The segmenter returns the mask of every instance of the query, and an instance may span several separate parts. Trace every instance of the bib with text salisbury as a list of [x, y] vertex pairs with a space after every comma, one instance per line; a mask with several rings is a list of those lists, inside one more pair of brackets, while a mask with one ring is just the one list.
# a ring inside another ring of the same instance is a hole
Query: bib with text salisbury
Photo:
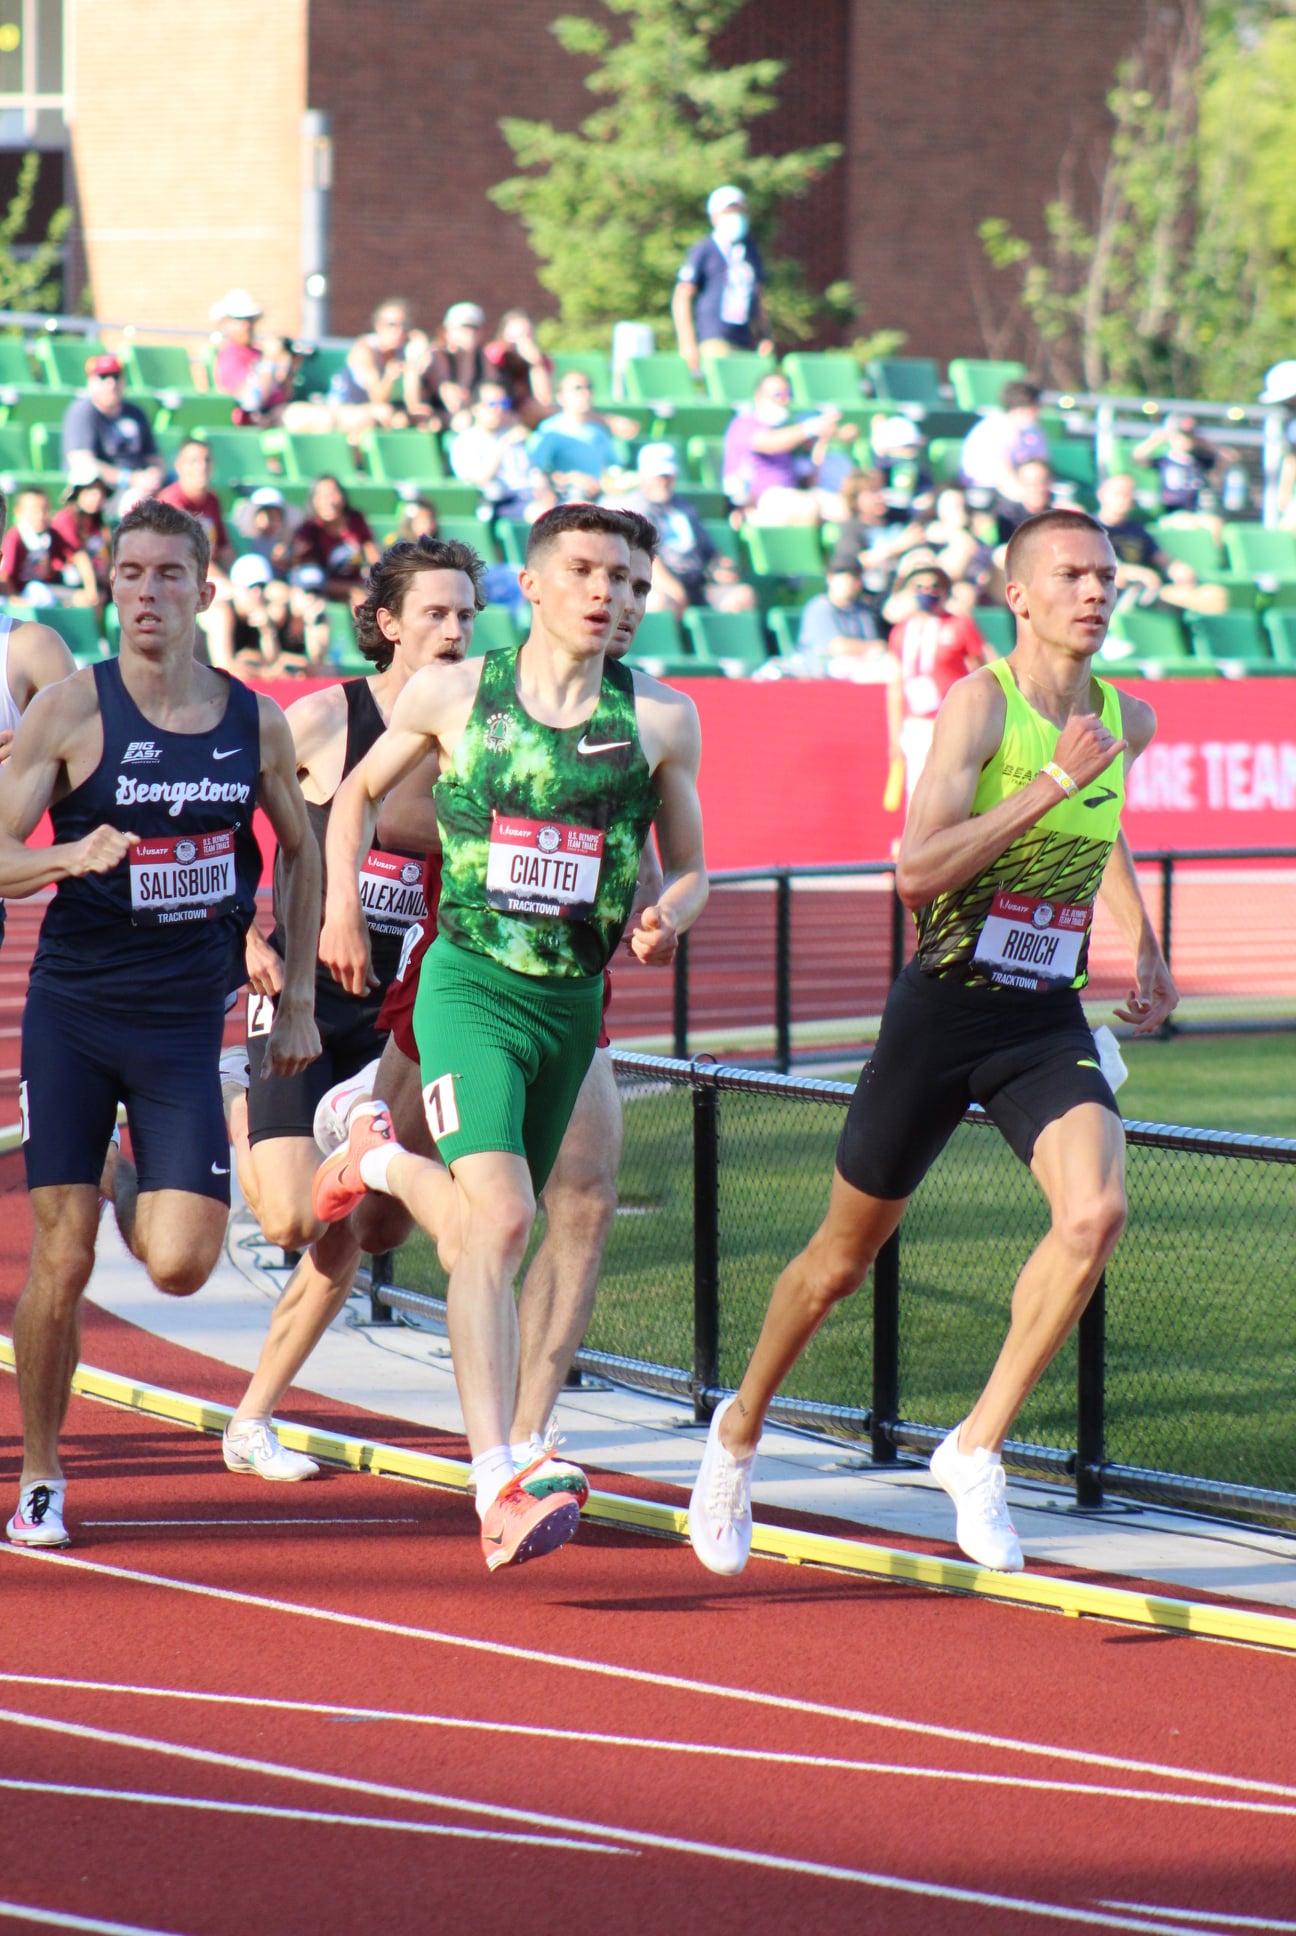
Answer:
[[209, 920], [233, 910], [237, 896], [234, 830], [222, 830], [211, 833], [142, 839], [130, 850], [129, 861], [132, 921], [136, 927]]

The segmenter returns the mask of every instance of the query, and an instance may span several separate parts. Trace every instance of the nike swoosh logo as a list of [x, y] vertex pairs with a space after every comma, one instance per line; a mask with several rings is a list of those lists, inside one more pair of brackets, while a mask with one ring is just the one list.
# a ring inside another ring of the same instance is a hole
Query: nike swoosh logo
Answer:
[[613, 750], [627, 748], [633, 743], [629, 740], [591, 743], [584, 734], [577, 745], [576, 750], [578, 754], [588, 756], [600, 754]]
[[1079, 1059], [1076, 1066], [1091, 1068], [1096, 1070], [1100, 1070], [1101, 1065], [1097, 1062], [1090, 1059]]
[[212, 1162], [211, 1167], [211, 1174], [218, 1176], [224, 1176], [229, 1174], [229, 1166], [221, 1167]]
[[1088, 808], [1094, 808], [1117, 798], [1117, 792], [1113, 789], [1105, 789], [1096, 794], [1083, 797], [1082, 804]]
[[236, 755], [242, 749], [236, 748], [224, 750], [213, 750], [212, 756], [213, 760], [220, 761]]

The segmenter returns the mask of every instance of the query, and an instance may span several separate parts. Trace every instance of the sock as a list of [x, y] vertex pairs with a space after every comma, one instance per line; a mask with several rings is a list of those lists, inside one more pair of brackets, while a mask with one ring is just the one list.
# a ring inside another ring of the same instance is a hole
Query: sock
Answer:
[[361, 1180], [368, 1189], [386, 1194], [394, 1194], [388, 1182], [388, 1174], [391, 1163], [402, 1151], [399, 1145], [388, 1144], [367, 1151], [362, 1155], [358, 1166]]
[[538, 1455], [538, 1449], [531, 1437], [512, 1443], [509, 1448], [515, 1467], [520, 1469], [527, 1465], [531, 1464]]
[[476, 1493], [476, 1507], [479, 1518], [483, 1518], [504, 1487], [512, 1483], [515, 1476], [515, 1469], [509, 1446], [502, 1444], [474, 1457], [470, 1465]]

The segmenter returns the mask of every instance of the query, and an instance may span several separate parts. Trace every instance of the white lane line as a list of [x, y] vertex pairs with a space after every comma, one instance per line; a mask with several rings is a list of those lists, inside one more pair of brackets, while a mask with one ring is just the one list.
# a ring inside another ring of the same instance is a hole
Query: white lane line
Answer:
[[21, 1547], [0, 1540], [0, 1555], [73, 1569], [268, 1611], [489, 1655], [493, 1661], [511, 1659], [606, 1678], [763, 1707], [782, 1713], [804, 1714], [1069, 1763], [1099, 1767], [1295, 1800], [1294, 1786], [1016, 1739], [701, 1681], [556, 1654], [293, 1603], [78, 1558], [68, 1554]]
[[1160, 1791], [906, 1764], [737, 1747], [721, 1743], [686, 1742], [421, 1713], [251, 1696], [0, 1672], [0, 1683], [213, 1705], [300, 1714], [350, 1722], [369, 1721], [482, 1733], [501, 1738], [533, 1738], [556, 1744], [579, 1745], [756, 1762], [760, 1764], [996, 1786], [1090, 1798], [1130, 1800], [1282, 1817], [1296, 1816], [1296, 1805], [1265, 1801], [1244, 1801], [1224, 1796], [1196, 1796]]
[[273, 1779], [295, 1781], [398, 1801], [634, 1845], [646, 1849], [790, 1875], [845, 1882], [934, 1901], [950, 1901], [1080, 1924], [1088, 1931], [1105, 1928], [1143, 1932], [1143, 1936], [1185, 1936], [1185, 1924], [1156, 1923], [1108, 1911], [1096, 1916], [1094, 1910], [955, 1887], [929, 1881], [859, 1870], [792, 1857], [658, 1834], [650, 1831], [552, 1815], [477, 1800], [366, 1781], [347, 1774], [312, 1771], [251, 1758], [0, 1709], [0, 1722], [112, 1746], [154, 1753], [207, 1766], [228, 1768]]
[[384, 1517], [353, 1515], [339, 1515], [310, 1517], [285, 1514], [277, 1517], [253, 1516], [214, 1518], [199, 1516], [180, 1518], [91, 1519], [80, 1522], [86, 1527], [107, 1528], [144, 1528], [206, 1526], [251, 1526], [279, 1530], [286, 1526], [323, 1525], [349, 1529], [356, 1525], [417, 1525], [423, 1523], [415, 1516]]
[[463, 1824], [441, 1825], [403, 1819], [271, 1806], [261, 1802], [253, 1804], [152, 1792], [101, 1788], [0, 1777], [0, 1790], [230, 1814], [303, 1823], [397, 1831], [463, 1840], [484, 1841], [630, 1856], [638, 1852], [626, 1847], [574, 1838], [472, 1828]]
[[0, 1917], [18, 1918], [31, 1925], [88, 1932], [93, 1936], [178, 1936], [178, 1932], [158, 1930], [150, 1927], [98, 1920], [7, 1901], [0, 1901]]
[[1296, 1921], [1289, 1921], [1247, 1916], [1197, 1909], [1191, 1910], [1154, 1905], [1134, 1905], [1122, 1902], [1105, 1902], [1101, 1906], [1121, 1911], [1137, 1908], [1143, 1913], [1188, 1921], [1205, 1922], [1222, 1925], [1229, 1930], [1254, 1930], [1276, 1932], [1296, 1932]]

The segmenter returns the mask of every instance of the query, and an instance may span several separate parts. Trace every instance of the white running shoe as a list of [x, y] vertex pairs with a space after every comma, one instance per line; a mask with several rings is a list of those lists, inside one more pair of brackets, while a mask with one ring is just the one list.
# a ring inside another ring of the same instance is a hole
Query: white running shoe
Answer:
[[52, 1547], [68, 1545], [69, 1537], [62, 1517], [66, 1487], [62, 1479], [37, 1481], [22, 1488], [17, 1509], [5, 1528], [10, 1543], [26, 1546]]
[[350, 1114], [359, 1102], [371, 1100], [379, 1064], [377, 1058], [360, 1071], [341, 1081], [325, 1092], [317, 1105], [313, 1122], [313, 1136], [323, 1156], [330, 1156], [348, 1140]]
[[747, 1562], [752, 1539], [751, 1488], [756, 1459], [754, 1454], [745, 1459], [735, 1459], [720, 1442], [718, 1427], [734, 1399], [725, 1400], [713, 1414], [700, 1470], [690, 1498], [688, 1524], [690, 1542], [702, 1565], [718, 1575], [740, 1574]]
[[225, 1428], [222, 1445], [225, 1466], [232, 1472], [254, 1474], [267, 1480], [288, 1482], [306, 1479], [319, 1472], [316, 1461], [282, 1446], [266, 1420], [235, 1421]]
[[979, 1565], [998, 1571], [1013, 1572], [1024, 1569], [1023, 1553], [1006, 1505], [1004, 1472], [1000, 1455], [983, 1447], [966, 1454], [958, 1450], [958, 1426], [940, 1444], [932, 1456], [929, 1469], [957, 1507], [956, 1537], [960, 1549]]
[[246, 1048], [241, 1046], [224, 1052], [219, 1059], [219, 1069], [223, 1104], [227, 1114], [233, 1101], [247, 1092], [250, 1084], [250, 1069]]

